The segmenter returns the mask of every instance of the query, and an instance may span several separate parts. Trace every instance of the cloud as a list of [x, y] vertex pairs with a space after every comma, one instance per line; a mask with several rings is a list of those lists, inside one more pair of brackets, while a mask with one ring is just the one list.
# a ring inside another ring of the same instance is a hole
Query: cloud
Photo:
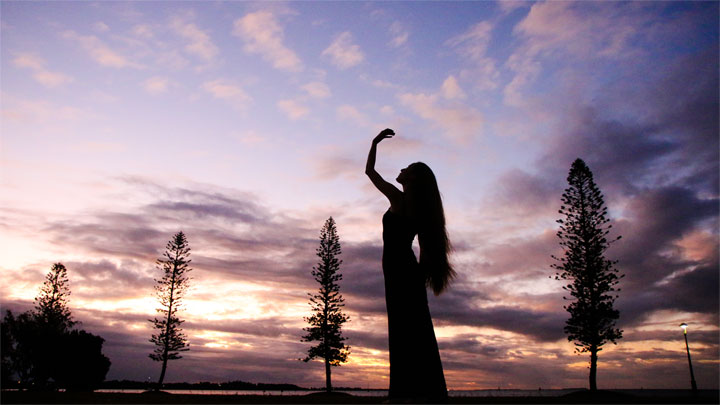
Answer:
[[307, 92], [308, 96], [315, 98], [327, 98], [331, 96], [331, 91], [328, 85], [322, 82], [311, 82], [304, 85], [301, 88]]
[[346, 105], [341, 105], [336, 108], [336, 115], [339, 120], [344, 121], [348, 121], [352, 122], [357, 125], [362, 126], [369, 126], [370, 122], [368, 116], [353, 106], [345, 104]]
[[615, 7], [595, 7], [591, 5], [582, 5], [582, 8], [590, 6], [590, 10], [580, 9], [577, 4], [568, 3], [544, 2], [534, 4], [525, 19], [516, 25], [514, 29], [515, 33], [526, 37], [529, 41], [528, 48], [532, 55], [559, 50], [572, 55], [585, 56], [595, 55], [601, 57], [617, 55], [626, 50], [633, 36], [637, 30], [637, 24], [628, 24], [627, 14], [622, 11], [634, 14], [641, 14], [622, 5]]
[[463, 311], [455, 311], [447, 307], [433, 312], [435, 321], [440, 325], [445, 321], [449, 321], [453, 324], [476, 326], [487, 326], [528, 336], [541, 341], [552, 342], [566, 339], [562, 329], [567, 318], [566, 314], [556, 311], [535, 311], [528, 309], [503, 306], [489, 307], [467, 312], [467, 307], [460, 307]]
[[467, 97], [459, 85], [456, 78], [454, 76], [450, 75], [442, 84], [441, 90], [443, 97], [450, 100], [455, 99], [462, 99]]
[[392, 88], [396, 89], [400, 87], [400, 86], [390, 82], [378, 79], [371, 79], [364, 75], [360, 75], [362, 79], [368, 81], [373, 86], [379, 88], [388, 89]]
[[[618, 267], [626, 274], [622, 288], [629, 297], [637, 297], [642, 299], [631, 299], [632, 303], [625, 312], [629, 320], [642, 319], [653, 311], [662, 308], [672, 308], [683, 311], [693, 311], [697, 309], [696, 305], [705, 305], [703, 311], [717, 311], [717, 306], [707, 305], [717, 299], [717, 293], [704, 295], [695, 306], [687, 300], [680, 298], [671, 300], [667, 298], [684, 289], [677, 285], [689, 280], [690, 274], [700, 275], [704, 273], [701, 268], [712, 269], [718, 266], [711, 261], [717, 256], [717, 252], [697, 244], [705, 244], [704, 240], [696, 240], [694, 245], [685, 245], [705, 254], [701, 257], [697, 256], [691, 261], [673, 247], [686, 236], [693, 233], [708, 220], [717, 221], [717, 200], [700, 200], [691, 190], [675, 188], [664, 188], [641, 193], [629, 202], [626, 219], [617, 224], [616, 231], [624, 237], [612, 248], [612, 253], [619, 261]], [[699, 293], [701, 288], [696, 284]]]
[[288, 116], [291, 120], [297, 120], [306, 116], [310, 113], [310, 109], [307, 104], [314, 99], [323, 99], [331, 96], [331, 92], [328, 85], [319, 81], [314, 81], [305, 84], [299, 87], [306, 93], [292, 99], [282, 99], [276, 103], [279, 109]]
[[506, 66], [515, 73], [512, 79], [503, 89], [504, 97], [504, 103], [511, 106], [522, 106], [526, 104], [526, 97], [523, 91], [525, 87], [533, 82], [537, 78], [541, 71], [540, 64], [531, 58], [526, 57], [523, 53], [517, 53], [510, 56], [507, 61]]
[[461, 144], [466, 143], [480, 135], [484, 122], [482, 115], [478, 110], [460, 103], [442, 104], [440, 100], [440, 96], [436, 94], [412, 93], [402, 93], [397, 96], [401, 104], [409, 108], [419, 116], [433, 123], [434, 126], [442, 130], [446, 136]]
[[272, 64], [274, 68], [293, 72], [297, 72], [303, 70], [303, 64], [299, 57], [291, 50], [283, 44], [284, 34], [283, 28], [277, 21], [272, 12], [268, 11], [257, 11], [246, 15], [234, 22], [234, 27], [233, 34], [241, 38], [245, 43], [244, 51], [254, 54], [260, 54], [264, 59]]
[[464, 33], [449, 39], [446, 44], [456, 49], [463, 56], [471, 60], [480, 61], [486, 58], [487, 49], [491, 38], [491, 34], [493, 27], [491, 23], [487, 21], [482, 21], [474, 25]]
[[350, 154], [344, 153], [337, 148], [328, 147], [318, 151], [309, 160], [315, 176], [319, 179], [325, 180], [329, 180], [341, 177], [345, 177], [351, 179], [358, 179], [365, 174], [359, 169], [363, 167], [363, 162], [355, 158]]
[[141, 296], [153, 283], [153, 278], [147, 275], [144, 270], [146, 265], [140, 261], [134, 260], [122, 260], [118, 264], [105, 259], [95, 261], [64, 261], [63, 264], [72, 271], [72, 281], [73, 299], [93, 299], [98, 298], [98, 294], [102, 295], [103, 299], [124, 298], [133, 295], [132, 291]]
[[508, 58], [506, 65], [514, 74], [513, 79], [505, 86], [504, 93], [506, 105], [521, 106], [527, 103], [525, 88], [533, 83], [542, 72], [541, 61], [563, 57], [566, 65], [569, 69], [577, 64], [586, 64], [596, 60], [632, 60], [639, 56], [639, 51], [632, 45], [640, 42], [636, 38], [639, 33], [638, 27], [644, 26], [651, 13], [647, 13], [642, 7], [629, 7], [625, 4], [618, 3], [612, 4], [553, 2], [533, 3], [527, 16], [514, 27], [513, 32], [522, 43]]
[[[565, 170], [564, 166], [579, 156], [587, 162], [600, 182], [631, 194], [644, 188], [674, 185], [702, 190], [711, 195], [718, 194], [717, 156], [715, 152], [719, 141], [716, 135], [720, 127], [719, 117], [711, 112], [718, 108], [717, 92], [718, 76], [709, 72], [719, 64], [715, 59], [717, 52], [704, 50], [674, 62], [648, 84], [610, 88], [598, 95], [598, 102], [592, 106], [584, 103], [564, 108], [560, 132], [549, 141], [547, 151], [541, 159], [545, 170]], [[639, 110], [627, 110], [629, 105], [636, 105], [644, 100]], [[632, 111], [635, 118], [615, 118]], [[692, 86], [684, 85], [690, 80], [694, 81]]]
[[[171, 234], [182, 228], [192, 244], [193, 288], [188, 296], [188, 311], [183, 314], [192, 349], [183, 358], [185, 366], [174, 368], [168, 381], [216, 379], [311, 384], [323, 375], [309, 375], [305, 364], [296, 361], [308, 347], [300, 342], [303, 315], [307, 314], [305, 293], [317, 287], [308, 273], [316, 261], [317, 234], [322, 221], [297, 220], [272, 211], [250, 194], [200, 185], [172, 187], [144, 179], [132, 178], [122, 180], [141, 203], [123, 212], [102, 210], [45, 221], [42, 234], [61, 252], [80, 247], [86, 260], [68, 260], [74, 303], [85, 303], [83, 308], [70, 305], [83, 327], [105, 338], [105, 352], [113, 362], [111, 378], [145, 379], [145, 370], [156, 365], [148, 361], [150, 325], [146, 320], [153, 315], [153, 304], [127, 305], [121, 310], [115, 309], [119, 301], [150, 298], [155, 261]], [[560, 293], [531, 294], [514, 291], [519, 282], [537, 273], [556, 243], [552, 230], [536, 240], [531, 237], [495, 243], [478, 250], [472, 241], [454, 240], [460, 251], [479, 257], [475, 262], [465, 264], [449, 292], [429, 299], [447, 378], [455, 387], [479, 378], [501, 381], [522, 375], [527, 384], [556, 384], [542, 375], [548, 367], [560, 373], [552, 377], [568, 381], [578, 377], [564, 366], [577, 360], [564, 348], [563, 322], [567, 319]], [[343, 366], [344, 377], [350, 386], [355, 377], [386, 373], [387, 340], [380, 240], [355, 241], [344, 235], [352, 219], [338, 216], [343, 254], [341, 290], [352, 318], [346, 330], [355, 363]], [[713, 245], [713, 239], [695, 237], [684, 241], [696, 259], [693, 271], [676, 276], [663, 286], [646, 288], [645, 295], [629, 287], [631, 294], [621, 300], [621, 321], [636, 322], [659, 308], [682, 308], [695, 311], [713, 311], [713, 286], [717, 286], [717, 246], [695, 246], [695, 242]], [[322, 161], [329, 176], [340, 171], [361, 175], [362, 169], [352, 157], [330, 151]], [[41, 282], [45, 267], [8, 273], [8, 285], [15, 285], [16, 275]], [[29, 303], [3, 301], [3, 307], [20, 308]], [[360, 364], [362, 358], [383, 366], [368, 368]], [[681, 197], [667, 195], [680, 206], [688, 205]], [[671, 206], [666, 216], [685, 215]], [[532, 193], [541, 196], [550, 192], [541, 187]], [[698, 358], [713, 358], [712, 348], [707, 355], [698, 352]], [[709, 214], [700, 208], [697, 223]], [[634, 351], [624, 355], [632, 365]], [[668, 199], [653, 203], [666, 207]], [[687, 233], [677, 227], [666, 231]], [[457, 328], [465, 333], [447, 333]], [[643, 212], [645, 203], [636, 205]], [[715, 259], [705, 255], [714, 251]]]
[[617, 112], [630, 110], [642, 118], [643, 130], [650, 134], [647, 142], [666, 144], [666, 150], [661, 155], [662, 163], [658, 160], [656, 164], [672, 167], [675, 174], [674, 179], [685, 186], [700, 189], [706, 193], [717, 195], [720, 184], [720, 174], [717, 170], [717, 154], [713, 152], [718, 149], [720, 140], [717, 135], [720, 128], [720, 117], [715, 112], [719, 109], [717, 89], [720, 85], [717, 73], [719, 66], [717, 50], [711, 47], [674, 60], [662, 69], [658, 70], [652, 85], [636, 87], [632, 89], [613, 87], [607, 89], [606, 97]]
[[482, 21], [472, 26], [465, 32], [446, 41], [446, 45], [454, 49], [463, 58], [471, 63], [470, 67], [467, 67], [461, 70], [460, 75], [463, 78], [474, 83], [477, 88], [481, 90], [488, 90], [495, 89], [498, 85], [500, 74], [496, 66], [495, 60], [487, 55], [487, 51], [492, 35], [493, 25], [487, 21]]
[[503, 216], [510, 215], [523, 218], [524, 222], [531, 220], [535, 217], [545, 217], [549, 215], [555, 215], [558, 209], [562, 192], [566, 185], [563, 177], [547, 177], [536, 175], [517, 169], [511, 169], [500, 175], [497, 179], [493, 188], [494, 192], [489, 198], [488, 204], [498, 207], [498, 213]]
[[75, 79], [67, 75], [57, 72], [48, 71], [45, 67], [46, 63], [45, 60], [33, 54], [25, 53], [17, 55], [13, 60], [13, 64], [18, 67], [30, 69], [33, 73], [33, 77], [38, 83], [51, 88], [60, 86], [71, 82]]
[[[207, 62], [213, 61], [219, 53], [219, 48], [213, 42], [209, 34], [205, 31], [201, 29], [193, 22], [189, 22], [183, 17], [176, 16], [170, 20], [170, 28], [178, 35], [188, 41], [184, 48], [186, 52], [195, 56], [199, 57]], [[139, 31], [142, 34], [144, 30]]]
[[149, 39], [153, 38], [155, 36], [153, 31], [151, 27], [149, 25], [145, 24], [140, 24], [133, 26], [131, 30], [132, 34], [138, 37]]
[[63, 38], [76, 42], [87, 52], [94, 61], [103, 66], [117, 68], [142, 68], [142, 65], [136, 63], [129, 60], [124, 56], [112, 49], [100, 39], [93, 35], [88, 36], [79, 34], [71, 30], [67, 30], [62, 33]]
[[395, 114], [395, 111], [393, 107], [389, 105], [385, 105], [380, 108], [380, 112], [385, 115], [391, 115]]
[[66, 104], [57, 104], [42, 100], [34, 100], [17, 98], [7, 94], [3, 94], [3, 105], [2, 114], [4, 119], [46, 124], [51, 123], [53, 128], [57, 128], [57, 123], [70, 122], [77, 122], [82, 119], [95, 118], [94, 114], [90, 111]]
[[292, 120], [297, 120], [305, 116], [310, 112], [309, 108], [299, 102], [300, 101], [289, 99], [284, 99], [277, 102], [277, 106], [282, 111]]
[[241, 110], [245, 109], [253, 100], [240, 86], [231, 81], [223, 79], [215, 79], [217, 80], [208, 81], [202, 84], [201, 88], [216, 98], [227, 101], [229, 103], [234, 107]]
[[35, 55], [31, 54], [21, 54], [13, 59], [13, 64], [19, 67], [28, 68], [35, 71], [44, 69], [45, 61], [41, 58]]
[[402, 23], [398, 21], [394, 21], [390, 26], [389, 30], [392, 37], [389, 43], [390, 46], [397, 48], [402, 46], [406, 44], [409, 37], [409, 33]]
[[101, 21], [100, 21], [93, 23], [93, 29], [98, 32], [106, 32], [110, 30], [110, 28], [108, 25]]
[[364, 55], [360, 49], [360, 47], [352, 42], [352, 34], [347, 31], [338, 35], [328, 47], [322, 52], [322, 56], [328, 56], [334, 65], [343, 70], [360, 64], [364, 59]]
[[511, 13], [518, 9], [527, 7], [527, 6], [533, 4], [526, 1], [520, 0], [501, 0], [496, 2], [496, 4], [500, 9], [503, 14], [506, 15]]
[[[544, 145], [544, 150], [530, 173], [518, 170], [507, 171], [498, 181], [498, 193], [493, 205], [527, 222], [529, 217], [539, 225], [557, 218], [552, 209], [565, 186], [562, 182], [573, 159], [581, 156], [589, 165], [610, 209], [614, 235], [623, 235], [607, 252], [609, 258], [618, 260], [617, 268], [626, 275], [620, 282], [621, 293], [616, 305], [620, 310], [620, 325], [627, 330], [643, 323], [660, 311], [716, 317], [718, 312], [717, 273], [718, 174], [717, 144], [718, 123], [717, 108], [717, 50], [714, 45], [709, 49], [701, 49], [656, 70], [647, 80], [629, 85], [625, 82], [596, 93], [592, 104], [578, 103], [576, 99], [565, 100], [568, 105], [554, 112], [558, 118], [555, 133]], [[488, 261], [506, 256], [508, 252], [485, 252]], [[548, 234], [538, 232], [533, 238], [539, 245]], [[526, 263], [538, 263], [539, 258], [531, 253]]]
[[166, 77], [156, 76], [148, 79], [143, 82], [143, 87], [145, 91], [152, 95], [158, 95], [167, 92], [170, 85], [170, 80]]

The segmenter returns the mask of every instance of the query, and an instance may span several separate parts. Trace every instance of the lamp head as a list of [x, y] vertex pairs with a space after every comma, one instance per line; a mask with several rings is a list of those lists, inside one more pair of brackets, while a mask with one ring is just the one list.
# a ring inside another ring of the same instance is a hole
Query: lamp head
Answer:
[[686, 335], [687, 331], [688, 325], [686, 323], [682, 323], [681, 325], [680, 323], [680, 326], [683, 330]]

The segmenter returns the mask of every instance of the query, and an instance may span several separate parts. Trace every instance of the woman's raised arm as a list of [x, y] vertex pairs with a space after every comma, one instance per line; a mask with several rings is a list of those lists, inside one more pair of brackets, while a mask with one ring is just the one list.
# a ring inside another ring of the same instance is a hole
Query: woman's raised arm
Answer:
[[377, 145], [379, 143], [384, 139], [393, 137], [395, 134], [393, 130], [388, 128], [382, 131], [373, 139], [367, 160], [365, 173], [376, 187], [380, 191], [390, 200], [391, 208], [398, 208], [402, 201], [402, 193], [398, 188], [384, 180], [374, 168], [376, 159]]

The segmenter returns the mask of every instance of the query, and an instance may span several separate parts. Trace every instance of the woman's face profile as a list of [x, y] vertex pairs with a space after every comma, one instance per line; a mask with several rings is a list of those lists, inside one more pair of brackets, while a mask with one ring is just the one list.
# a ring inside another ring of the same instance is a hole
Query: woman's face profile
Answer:
[[400, 173], [396, 179], [398, 183], [403, 184], [405, 184], [410, 180], [414, 179], [414, 176], [412, 168], [413, 166], [412, 164], [407, 167], [403, 169], [401, 169]]

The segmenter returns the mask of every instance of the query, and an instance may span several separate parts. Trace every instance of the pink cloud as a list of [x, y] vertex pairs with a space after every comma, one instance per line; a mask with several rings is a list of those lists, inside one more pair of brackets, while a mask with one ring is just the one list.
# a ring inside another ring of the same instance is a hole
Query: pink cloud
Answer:
[[302, 62], [295, 52], [283, 44], [284, 34], [284, 29], [278, 22], [275, 16], [272, 12], [266, 10], [250, 13], [239, 19], [234, 22], [234, 27], [233, 34], [241, 38], [246, 43], [244, 48], [248, 53], [259, 54], [266, 60], [272, 64], [274, 68], [294, 72], [300, 71], [304, 68]]
[[458, 143], [463, 144], [467, 144], [473, 139], [481, 135], [484, 122], [482, 114], [476, 109], [461, 103], [445, 103], [441, 101], [439, 95], [435, 94], [413, 93], [402, 93], [397, 96], [401, 104], [409, 108], [419, 116], [431, 122], [434, 126], [443, 131], [443, 134]]

